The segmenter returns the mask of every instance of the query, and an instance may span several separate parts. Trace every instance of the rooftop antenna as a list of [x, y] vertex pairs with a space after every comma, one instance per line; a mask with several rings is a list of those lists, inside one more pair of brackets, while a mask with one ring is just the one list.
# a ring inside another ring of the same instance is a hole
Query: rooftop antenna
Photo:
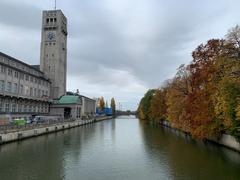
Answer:
[[57, 0], [55, 0], [54, 8], [56, 11], [57, 5]]

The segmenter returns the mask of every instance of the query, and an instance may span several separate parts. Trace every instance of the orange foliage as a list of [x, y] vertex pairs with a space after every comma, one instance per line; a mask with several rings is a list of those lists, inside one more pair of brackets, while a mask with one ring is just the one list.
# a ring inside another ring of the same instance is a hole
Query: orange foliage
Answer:
[[233, 36], [227, 36], [236, 38], [238, 39], [223, 40], [213, 39], [204, 44], [199, 45], [192, 54], [193, 60], [188, 66], [181, 65], [175, 77], [164, 87], [146, 94], [139, 106], [139, 115], [146, 119], [158, 121], [164, 119], [169, 121], [173, 127], [175, 127], [191, 133], [193, 137], [202, 139], [217, 135], [223, 132], [228, 133], [240, 138], [240, 53], [240, 45], [235, 43], [240, 42], [240, 28], [237, 28], [238, 31], [239, 37]]

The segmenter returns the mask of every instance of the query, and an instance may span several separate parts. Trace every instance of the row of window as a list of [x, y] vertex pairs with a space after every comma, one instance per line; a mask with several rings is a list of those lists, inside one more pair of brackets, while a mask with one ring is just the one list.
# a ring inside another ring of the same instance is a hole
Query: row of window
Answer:
[[[56, 44], [54, 41], [53, 43], [52, 42], [46, 43], [45, 42], [46, 47], [47, 45], [52, 46], [52, 45], [55, 46]], [[54, 57], [54, 54], [51, 55]]]
[[6, 68], [6, 67], [0, 65], [0, 72], [2, 73], [6, 73], [7, 71], [8, 76], [14, 77], [18, 79], [19, 78], [26, 81], [29, 81], [36, 84], [42, 85], [48, 87], [49, 87], [49, 83], [48, 82], [37, 78], [27, 74], [21, 73], [10, 68]]
[[46, 104], [37, 104], [39, 105], [33, 104], [26, 104], [16, 103], [15, 101], [5, 100], [1, 100], [0, 98], [0, 112], [4, 112], [19, 113], [27, 113], [25, 112], [32, 113], [48, 113], [48, 105]]
[[6, 84], [4, 80], [0, 80], [0, 92], [5, 92], [17, 94], [29, 96], [36, 97], [49, 96], [49, 93], [46, 89], [46, 91], [39, 89], [26, 86], [22, 85], [19, 86], [17, 83], [6, 82]]
[[56, 23], [57, 22], [57, 18], [47, 18], [46, 21], [47, 24], [54, 23], [52, 22]]
[[40, 76], [41, 74], [41, 73], [37, 71], [32, 68], [28, 67], [25, 65], [19, 62], [12, 60], [9, 59], [5, 57], [0, 57], [0, 62], [3, 62], [1, 63], [7, 64], [18, 69], [20, 69], [27, 72], [31, 74], [33, 74], [37, 76]]

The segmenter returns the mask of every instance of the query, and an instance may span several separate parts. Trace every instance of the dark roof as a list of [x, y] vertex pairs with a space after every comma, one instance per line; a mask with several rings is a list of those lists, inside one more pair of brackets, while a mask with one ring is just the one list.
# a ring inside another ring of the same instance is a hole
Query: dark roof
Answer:
[[33, 66], [23, 62], [24, 61], [21, 61], [15, 58], [1, 52], [0, 51], [0, 55], [12, 60], [17, 62], [28, 67], [33, 69], [43, 74], [45, 74], [43, 72], [38, 69], [34, 68]]
[[40, 65], [31, 65], [33, 68], [39, 71], [40, 71]]

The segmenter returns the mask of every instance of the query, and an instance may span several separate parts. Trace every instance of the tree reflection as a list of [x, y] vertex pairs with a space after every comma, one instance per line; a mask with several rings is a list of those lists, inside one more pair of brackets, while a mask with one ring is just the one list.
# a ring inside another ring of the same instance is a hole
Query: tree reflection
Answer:
[[[142, 132], [145, 143], [145, 148], [148, 153], [149, 157], [154, 160], [158, 164], [165, 163], [175, 180], [176, 179], [233, 179], [240, 176], [240, 154], [224, 148], [210, 144], [205, 144], [191, 140], [188, 136], [181, 132], [177, 131], [167, 128], [161, 126], [151, 125], [141, 121]], [[238, 160], [233, 161], [233, 157]]]

